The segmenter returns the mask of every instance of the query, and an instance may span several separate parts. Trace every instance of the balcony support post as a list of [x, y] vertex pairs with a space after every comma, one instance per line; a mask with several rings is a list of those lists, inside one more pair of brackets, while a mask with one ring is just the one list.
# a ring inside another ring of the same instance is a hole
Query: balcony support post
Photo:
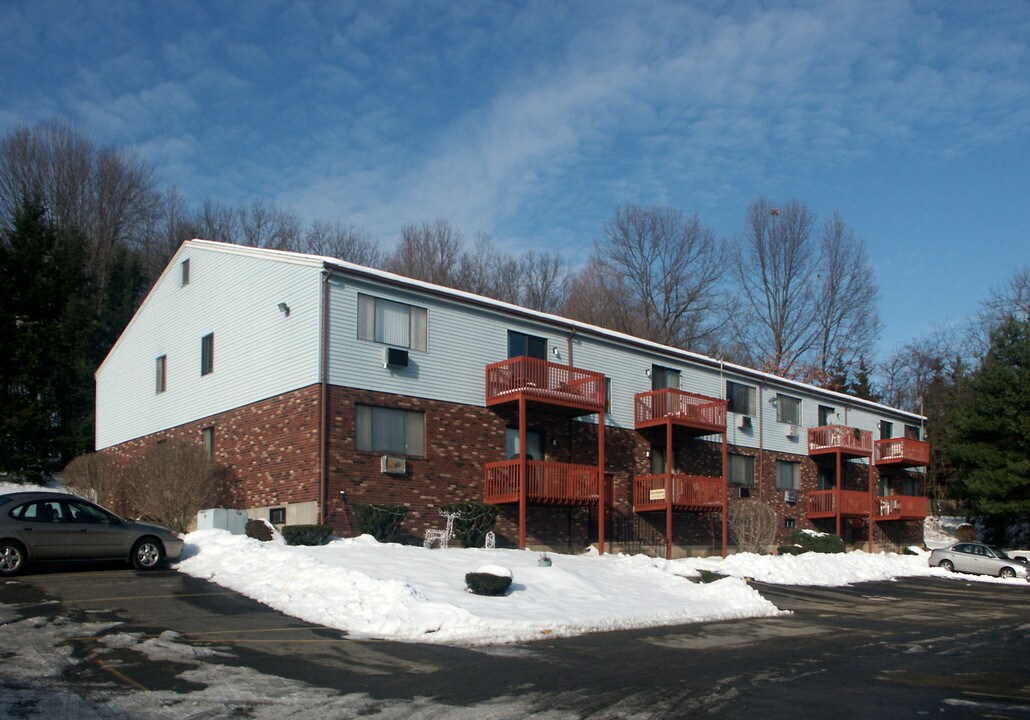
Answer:
[[526, 516], [528, 469], [528, 458], [526, 450], [527, 435], [526, 418], [526, 398], [520, 394], [518, 401], [519, 423], [519, 549], [526, 549]]
[[869, 531], [868, 546], [868, 550], [871, 555], [873, 551], [874, 531], [874, 504], [875, 498], [874, 491], [873, 468], [874, 463], [872, 455], [870, 456], [868, 466], [869, 511], [868, 522]]
[[599, 489], [598, 500], [598, 535], [599, 555], [603, 555], [605, 551], [605, 531], [606, 497], [607, 492], [605, 472], [605, 412], [603, 407], [598, 414], [598, 485]]
[[666, 526], [666, 560], [672, 560], [672, 544], [673, 522], [672, 506], [673, 478], [673, 430], [671, 421], [666, 421], [666, 461], [665, 474]]
[[725, 429], [722, 434], [722, 557], [727, 558], [728, 518], [728, 456], [727, 433]]
[[836, 533], [838, 537], [842, 537], [841, 519], [842, 503], [843, 496], [842, 491], [843, 480], [842, 473], [842, 457], [839, 448], [835, 454], [836, 466], [836, 484], [835, 501]]

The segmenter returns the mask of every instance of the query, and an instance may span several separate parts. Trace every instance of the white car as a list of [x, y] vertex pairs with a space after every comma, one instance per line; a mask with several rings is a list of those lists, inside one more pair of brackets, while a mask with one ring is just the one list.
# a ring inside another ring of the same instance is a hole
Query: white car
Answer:
[[936, 549], [931, 552], [928, 562], [931, 567], [940, 567], [946, 570], [978, 574], [992, 575], [1004, 578], [1017, 578], [1030, 579], [1030, 566], [1007, 555], [1004, 551], [976, 542], [958, 542], [946, 548]]

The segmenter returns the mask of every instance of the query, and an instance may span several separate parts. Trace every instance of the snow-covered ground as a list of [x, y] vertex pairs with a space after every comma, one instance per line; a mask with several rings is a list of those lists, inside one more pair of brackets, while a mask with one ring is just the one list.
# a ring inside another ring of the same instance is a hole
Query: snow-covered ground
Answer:
[[[909, 556], [890, 553], [805, 554], [796, 556], [731, 555], [727, 558], [698, 558], [669, 561], [639, 556], [583, 554], [549, 556], [553, 564], [541, 568], [539, 552], [496, 549], [433, 549], [376, 542], [371, 536], [335, 540], [321, 547], [289, 547], [279, 539], [264, 543], [216, 529], [188, 534], [184, 558], [176, 565], [181, 572], [213, 581], [295, 617], [348, 632], [351, 636], [406, 641], [467, 644], [505, 643], [589, 632], [774, 615], [781, 612], [747, 582], [747, 578], [775, 584], [838, 586], [865, 581], [921, 576], [1028, 585], [1027, 581], [956, 575], [928, 566], [926, 551]], [[509, 569], [515, 580], [505, 597], [480, 597], [465, 591], [464, 574], [489, 564]], [[711, 583], [698, 582], [702, 569], [728, 576]]]
[[[379, 543], [369, 536], [335, 540], [321, 547], [290, 547], [278, 536], [266, 543], [220, 530], [205, 530], [188, 534], [183, 557], [175, 566], [179, 571], [212, 581], [300, 619], [345, 631], [352, 637], [470, 645], [508, 643], [591, 632], [776, 615], [781, 612], [748, 583], [748, 579], [774, 584], [835, 586], [903, 577], [931, 576], [963, 581], [1012, 583], [1030, 588], [1026, 581], [951, 574], [928, 566], [926, 551], [908, 555], [863, 552], [770, 556], [745, 553], [722, 558], [694, 558], [669, 561], [639, 556], [585, 554], [550, 556], [551, 566], [539, 566], [540, 552], [497, 549], [436, 549]], [[465, 574], [487, 565], [501, 566], [513, 574], [513, 583], [505, 597], [482, 597], [466, 592]], [[702, 570], [727, 576], [710, 583], [699, 582]], [[14, 489], [0, 484], [0, 493]]]

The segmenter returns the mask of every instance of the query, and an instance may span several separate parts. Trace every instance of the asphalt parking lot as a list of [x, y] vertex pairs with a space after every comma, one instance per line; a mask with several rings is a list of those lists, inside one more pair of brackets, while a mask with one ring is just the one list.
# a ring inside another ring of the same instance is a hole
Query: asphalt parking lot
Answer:
[[[964, 578], [904, 580], [833, 589], [755, 585], [763, 595], [791, 614], [778, 617], [627, 631], [481, 649], [351, 640], [339, 631], [303, 623], [208, 582], [167, 570], [145, 573], [114, 567], [48, 569], [0, 583], [0, 636], [23, 638], [20, 648], [3, 647], [0, 680], [8, 705], [0, 704], [1, 717], [167, 717], [276, 717], [287, 711], [317, 710], [322, 717], [594, 717], [740, 717], [795, 718], [1030, 717], [1030, 586], [978, 583]], [[16, 671], [30, 644], [52, 644], [45, 657], [64, 658], [50, 681]], [[60, 708], [43, 713], [48, 691], [61, 693]]]

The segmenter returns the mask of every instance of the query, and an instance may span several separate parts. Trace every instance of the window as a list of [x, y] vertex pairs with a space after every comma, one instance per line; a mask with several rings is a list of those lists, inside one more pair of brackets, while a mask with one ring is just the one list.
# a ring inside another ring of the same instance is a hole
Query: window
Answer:
[[836, 488], [836, 472], [835, 468], [820, 466], [818, 470], [817, 490], [830, 490]]
[[159, 394], [166, 392], [166, 373], [167, 359], [165, 354], [156, 358], [156, 393]]
[[754, 387], [730, 381], [726, 382], [726, 395], [728, 402], [728, 410], [731, 412], [752, 416], [756, 414], [756, 390]]
[[821, 427], [833, 424], [837, 421], [835, 408], [822, 405], [818, 405], [818, 426]]
[[651, 374], [652, 386], [652, 390], [659, 390], [669, 388], [679, 389], [680, 385], [680, 371], [678, 370], [657, 365], [652, 365]]
[[367, 295], [358, 294], [358, 338], [388, 345], [427, 352], [427, 309]]
[[728, 470], [728, 481], [730, 485], [745, 487], [754, 487], [754, 456], [736, 455], [732, 454], [728, 456], [729, 463]]
[[281, 507], [279, 508], [269, 508], [269, 522], [274, 525], [284, 525], [286, 522], [286, 509]]
[[[526, 438], [527, 452], [527, 459], [532, 460], [544, 460], [544, 444], [543, 433], [537, 430], [527, 430]], [[519, 432], [518, 428], [508, 427], [505, 434], [505, 456], [509, 459], [515, 459], [519, 458]]]
[[794, 517], [785, 517], [785, 528], [790, 529], [794, 529], [796, 526], [796, 521]]
[[908, 476], [901, 479], [900, 494], [907, 496], [919, 496], [922, 494], [921, 490], [920, 479]]
[[214, 333], [203, 336], [202, 340], [201, 357], [201, 376], [206, 375], [213, 372]]
[[776, 400], [777, 421], [786, 424], [797, 425], [801, 424], [801, 399], [777, 393]]
[[529, 335], [519, 332], [509, 330], [507, 334], [508, 340], [508, 357], [513, 358], [523, 356], [544, 360], [547, 360], [547, 339], [543, 337]]
[[880, 436], [881, 440], [891, 439], [893, 435], [893, 423], [885, 420], [879, 422]]
[[209, 461], [214, 461], [214, 439], [215, 431], [213, 427], [202, 428], [202, 442], [205, 454]]
[[189, 284], [190, 280], [190, 259], [184, 259], [181, 264], [181, 286], [185, 287]]
[[418, 412], [361, 405], [356, 405], [356, 420], [355, 441], [357, 450], [370, 452], [399, 454], [424, 457], [424, 413]]
[[918, 426], [910, 425], [905, 424], [905, 438], [913, 440], [920, 440], [920, 429]]
[[797, 490], [800, 486], [800, 463], [783, 461], [776, 461], [776, 484], [777, 489], [786, 490]]

